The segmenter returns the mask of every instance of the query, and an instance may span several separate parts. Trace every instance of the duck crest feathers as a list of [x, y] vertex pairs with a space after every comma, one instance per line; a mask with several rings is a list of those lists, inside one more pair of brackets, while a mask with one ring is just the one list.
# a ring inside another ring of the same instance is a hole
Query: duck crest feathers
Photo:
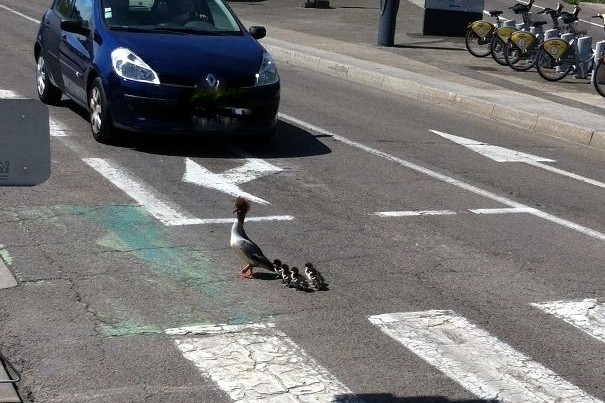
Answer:
[[250, 208], [250, 204], [248, 200], [242, 196], [238, 196], [235, 201], [235, 211], [244, 215], [248, 212]]

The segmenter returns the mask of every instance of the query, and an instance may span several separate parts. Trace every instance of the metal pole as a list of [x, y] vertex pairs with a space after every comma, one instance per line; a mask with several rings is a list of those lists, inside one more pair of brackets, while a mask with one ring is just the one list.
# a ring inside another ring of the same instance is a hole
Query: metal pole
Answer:
[[397, 11], [398, 11], [400, 0], [381, 0], [380, 5], [380, 14], [378, 38], [378, 45], [385, 46], [393, 46], [395, 33]]

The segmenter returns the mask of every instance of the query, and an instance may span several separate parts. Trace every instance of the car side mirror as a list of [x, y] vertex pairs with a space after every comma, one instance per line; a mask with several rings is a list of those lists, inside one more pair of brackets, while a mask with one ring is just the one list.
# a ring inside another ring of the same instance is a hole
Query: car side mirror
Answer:
[[91, 29], [86, 26], [82, 20], [76, 19], [67, 19], [62, 21], [60, 25], [61, 29], [68, 32], [77, 33], [86, 36], [90, 35]]
[[258, 40], [264, 38], [266, 35], [266, 31], [265, 27], [261, 26], [252, 26], [249, 28], [249, 32], [252, 37]]

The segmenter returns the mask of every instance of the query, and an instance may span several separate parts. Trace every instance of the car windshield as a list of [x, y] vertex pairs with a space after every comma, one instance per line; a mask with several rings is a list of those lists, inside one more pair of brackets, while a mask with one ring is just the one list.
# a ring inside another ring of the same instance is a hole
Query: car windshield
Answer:
[[241, 29], [229, 8], [220, 0], [102, 0], [102, 10], [105, 23], [112, 29], [119, 29], [137, 32], [159, 31], [180, 34], [191, 34], [242, 35]]

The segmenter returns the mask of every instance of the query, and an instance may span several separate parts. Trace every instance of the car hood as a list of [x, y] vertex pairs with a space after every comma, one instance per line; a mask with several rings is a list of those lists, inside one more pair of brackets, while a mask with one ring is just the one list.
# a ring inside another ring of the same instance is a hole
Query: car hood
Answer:
[[205, 77], [210, 73], [219, 78], [235, 79], [258, 73], [263, 59], [263, 48], [252, 38], [246, 35], [230, 36], [166, 34], [162, 33], [146, 34], [130, 32], [112, 32], [117, 42], [120, 46], [130, 49], [161, 76], [165, 75], [187, 77], [193, 79]]

